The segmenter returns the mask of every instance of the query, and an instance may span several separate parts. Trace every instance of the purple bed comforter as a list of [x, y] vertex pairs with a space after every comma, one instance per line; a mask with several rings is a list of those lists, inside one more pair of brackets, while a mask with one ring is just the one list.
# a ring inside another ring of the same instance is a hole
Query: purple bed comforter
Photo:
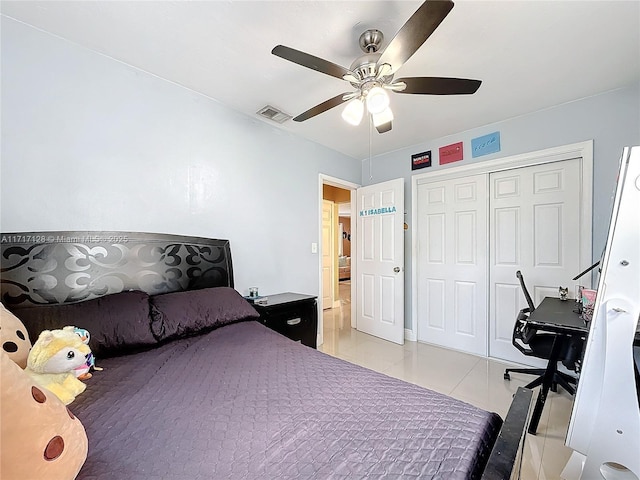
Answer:
[[89, 440], [89, 453], [78, 479], [190, 479], [424, 478], [453, 480], [479, 477], [502, 423], [498, 416], [446, 396], [343, 361], [291, 341], [254, 321], [231, 324], [200, 336], [178, 340], [146, 352], [97, 361], [104, 369], [87, 382], [87, 389], [70, 407], [84, 424]]

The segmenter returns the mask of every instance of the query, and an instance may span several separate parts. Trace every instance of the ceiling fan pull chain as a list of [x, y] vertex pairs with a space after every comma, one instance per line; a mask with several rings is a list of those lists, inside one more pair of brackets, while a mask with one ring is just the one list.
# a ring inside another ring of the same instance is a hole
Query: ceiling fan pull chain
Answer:
[[369, 121], [369, 173], [369, 179], [373, 181], [372, 168], [372, 136], [373, 120], [370, 116]]

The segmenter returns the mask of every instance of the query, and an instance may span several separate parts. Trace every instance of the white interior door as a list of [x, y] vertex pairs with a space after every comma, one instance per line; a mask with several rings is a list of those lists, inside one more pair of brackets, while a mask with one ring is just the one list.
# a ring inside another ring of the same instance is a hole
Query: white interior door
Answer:
[[333, 212], [333, 202], [327, 200], [323, 200], [322, 215], [322, 309], [333, 308], [334, 297], [333, 278], [334, 274], [333, 269], [334, 263]]
[[358, 330], [400, 344], [404, 342], [404, 179], [398, 179], [360, 188], [357, 191], [357, 235], [356, 296], [356, 325]]
[[581, 229], [581, 159], [574, 159], [499, 172], [490, 174], [490, 255], [491, 259], [490, 278], [490, 333], [489, 342], [490, 356], [521, 363], [532, 363], [531, 358], [523, 355], [513, 347], [511, 342], [514, 323], [518, 311], [527, 305], [515, 274], [517, 270], [521, 270], [528, 290], [537, 306], [545, 296], [557, 297], [559, 286], [569, 287], [570, 297], [575, 291], [572, 278], [581, 271], [580, 233]]
[[477, 175], [418, 185], [418, 203], [418, 234], [417, 265], [418, 297], [417, 302], [418, 324], [418, 340], [481, 355], [487, 355], [487, 261], [486, 248], [488, 219], [487, 204], [487, 175]]

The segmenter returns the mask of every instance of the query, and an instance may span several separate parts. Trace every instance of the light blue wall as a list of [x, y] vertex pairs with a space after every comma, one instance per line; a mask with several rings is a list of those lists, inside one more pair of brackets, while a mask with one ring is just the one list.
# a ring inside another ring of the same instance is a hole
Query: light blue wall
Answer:
[[[234, 256], [237, 289], [244, 292], [249, 285], [261, 285], [263, 293], [291, 290], [318, 294], [318, 256], [310, 253], [310, 243], [318, 241], [318, 172], [366, 185], [400, 177], [405, 178], [407, 219], [411, 219], [410, 155], [430, 149], [436, 154], [438, 147], [463, 140], [468, 158], [471, 138], [498, 130], [501, 134], [502, 152], [458, 163], [454, 166], [594, 139], [594, 258], [598, 258], [605, 241], [618, 158], [624, 145], [640, 144], [640, 86], [633, 86], [425, 143], [367, 160], [359, 162], [238, 113], [210, 99], [4, 17], [2, 21], [2, 82], [0, 231], [65, 230], [126, 230], [160, 232], [230, 239]], [[406, 312], [411, 312], [411, 229], [405, 239]], [[441, 168], [437, 165], [418, 173]]]
[[[593, 261], [599, 258], [606, 242], [607, 232], [618, 168], [618, 162], [624, 146], [640, 145], [640, 85], [636, 84], [628, 87], [482, 127], [446, 137], [428, 140], [421, 144], [376, 157], [362, 161], [362, 185], [368, 185], [396, 178], [405, 178], [405, 205], [410, 229], [405, 232], [405, 312], [411, 312], [411, 220], [412, 216], [411, 193], [411, 176], [447, 168], [452, 168], [471, 163], [500, 158], [590, 140], [594, 140], [593, 191]], [[500, 132], [501, 152], [471, 159], [471, 139], [496, 131]], [[438, 165], [438, 148], [460, 141], [464, 142], [465, 160], [442, 166]], [[432, 167], [411, 172], [411, 154], [432, 150]], [[410, 328], [410, 315], [405, 315], [405, 327]]]
[[237, 289], [244, 293], [249, 285], [258, 285], [265, 294], [283, 291], [319, 293], [318, 254], [311, 254], [311, 243], [319, 240], [318, 174], [322, 173], [357, 183], [360, 179], [360, 162], [286, 133], [259, 120], [239, 114], [213, 100], [4, 17], [2, 21], [2, 63], [1, 232], [53, 230], [113, 230], [157, 232], [230, 239]]

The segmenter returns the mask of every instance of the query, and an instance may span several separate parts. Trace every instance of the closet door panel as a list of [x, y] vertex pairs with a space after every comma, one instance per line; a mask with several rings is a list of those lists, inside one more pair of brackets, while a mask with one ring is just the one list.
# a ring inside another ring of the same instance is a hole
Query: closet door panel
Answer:
[[417, 302], [418, 324], [418, 340], [481, 355], [487, 354], [487, 242], [488, 213], [487, 208], [487, 174], [419, 185], [417, 194], [418, 200], [418, 297]]
[[581, 158], [562, 161], [498, 172], [489, 174], [490, 257], [489, 354], [493, 357], [516, 362], [543, 366], [544, 362], [523, 355], [511, 345], [511, 334], [517, 313], [527, 305], [515, 274], [517, 270], [522, 271], [528, 290], [537, 306], [545, 296], [558, 296], [558, 286], [570, 287], [569, 292], [574, 292], [572, 277], [580, 272], [581, 164]]

